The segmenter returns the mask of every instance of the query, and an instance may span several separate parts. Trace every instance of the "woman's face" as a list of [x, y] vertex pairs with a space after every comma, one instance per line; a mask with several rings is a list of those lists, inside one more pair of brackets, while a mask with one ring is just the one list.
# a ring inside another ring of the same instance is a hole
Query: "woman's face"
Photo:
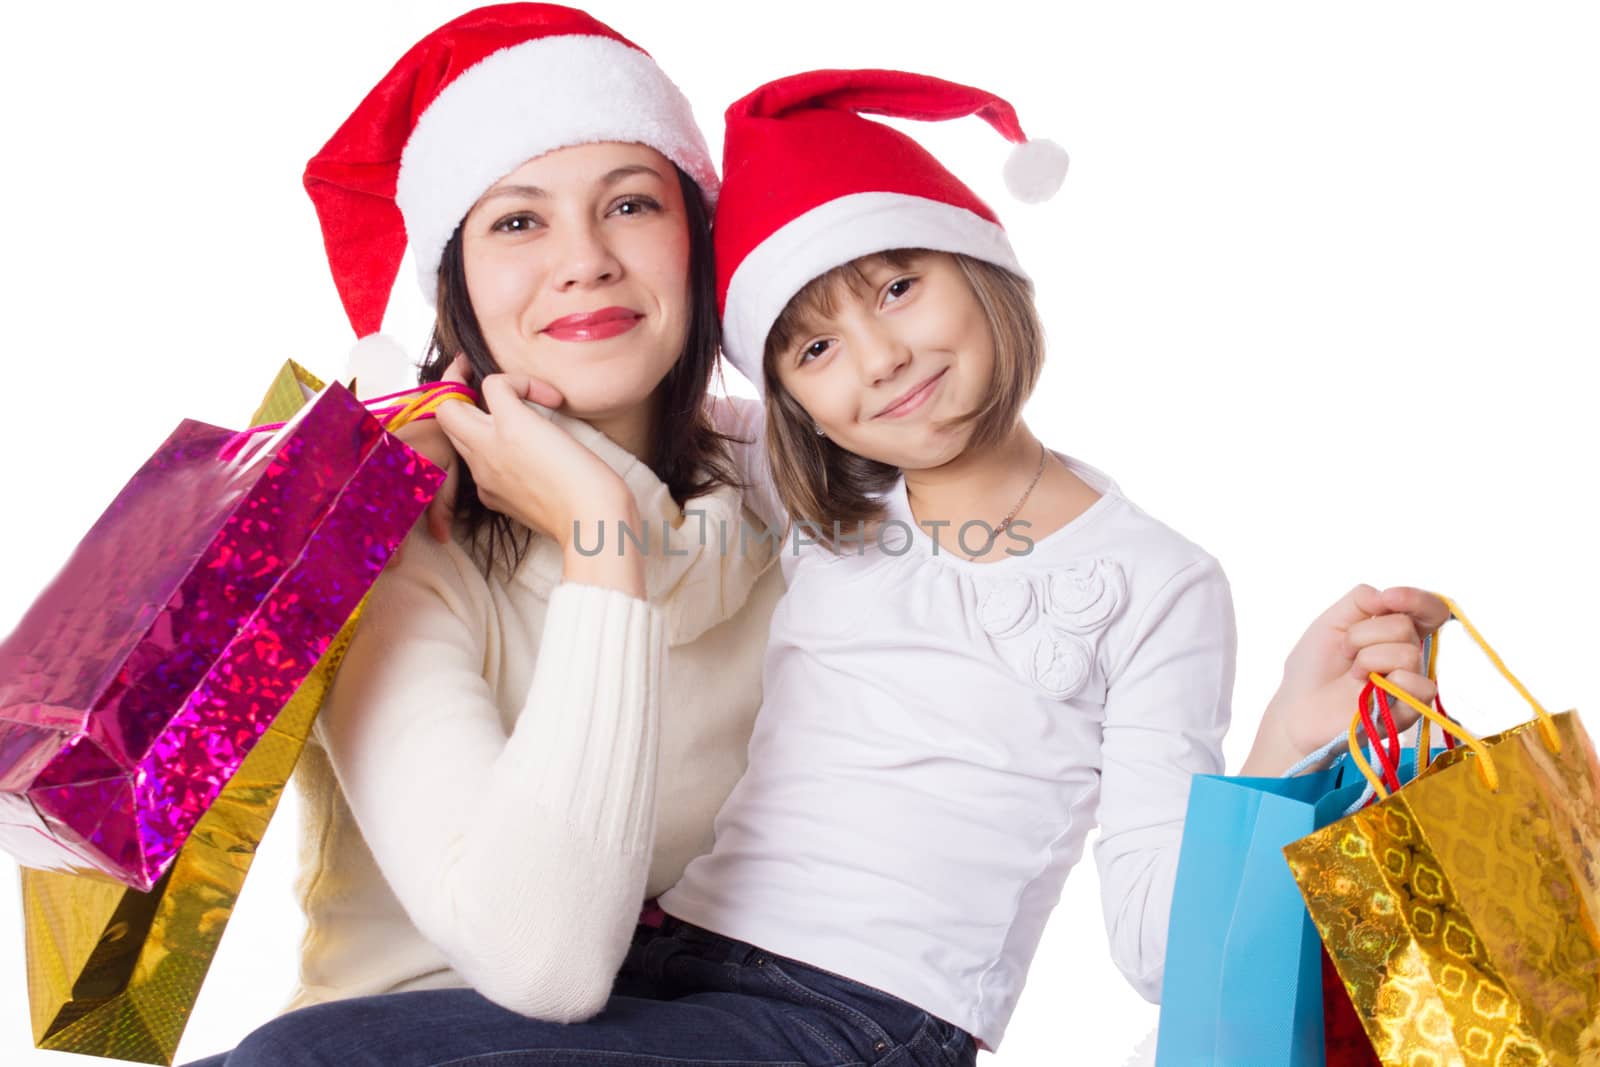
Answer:
[[972, 429], [949, 430], [940, 424], [977, 409], [991, 383], [994, 364], [993, 336], [982, 306], [953, 256], [924, 252], [902, 268], [877, 257], [862, 262], [863, 287], [839, 286], [832, 315], [805, 323], [792, 344], [776, 354], [778, 378], [824, 433], [845, 450], [908, 470], [930, 469], [959, 456]]
[[567, 400], [562, 410], [578, 417], [602, 420], [627, 418], [640, 410], [683, 351], [690, 323], [690, 236], [681, 189], [673, 164], [653, 148], [627, 143], [599, 143], [560, 149], [527, 161], [488, 189], [463, 222], [462, 247], [467, 290], [484, 339], [502, 371], [532, 375], [557, 387]]

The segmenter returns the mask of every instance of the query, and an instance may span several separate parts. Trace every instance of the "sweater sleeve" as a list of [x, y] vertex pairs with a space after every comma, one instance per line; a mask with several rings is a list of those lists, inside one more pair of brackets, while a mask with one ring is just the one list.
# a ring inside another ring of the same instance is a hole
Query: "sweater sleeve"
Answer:
[[654, 828], [658, 706], [667, 637], [659, 608], [615, 590], [565, 583], [554, 588], [537, 648], [500, 650], [501, 654], [538, 656], [525, 704], [508, 734], [485, 677], [491, 606], [484, 579], [459, 547], [412, 535], [401, 562], [379, 579], [318, 724], [333, 768], [376, 863], [413, 922], [472, 986], [491, 1000], [520, 1014], [561, 1021], [581, 1019], [602, 1008], [631, 939], [648, 872]]
[[1236, 653], [1236, 634], [1230, 590], [1218, 563], [1208, 557], [1191, 563], [1168, 580], [1144, 610], [1120, 663], [1110, 674], [1103, 729], [1099, 836], [1095, 849], [1104, 915], [1114, 962], [1140, 994], [1154, 1003], [1159, 1001], [1172, 896], [1191, 777], [1222, 772], [1221, 743], [1229, 722]]

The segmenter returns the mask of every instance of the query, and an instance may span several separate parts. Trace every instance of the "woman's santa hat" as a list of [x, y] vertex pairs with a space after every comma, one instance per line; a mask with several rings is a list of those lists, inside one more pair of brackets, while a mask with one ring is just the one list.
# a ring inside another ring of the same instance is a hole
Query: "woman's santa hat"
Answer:
[[426, 302], [433, 307], [442, 252], [463, 218], [487, 188], [528, 160], [561, 147], [609, 141], [643, 144], [659, 151], [696, 181], [710, 207], [718, 195], [715, 168], [686, 98], [642, 49], [582, 11], [552, 4], [514, 3], [479, 8], [448, 22], [423, 38], [400, 59], [307, 165], [303, 181], [319, 215], [332, 274], [350, 321], [359, 339], [378, 333], [408, 239]]
[[1067, 168], [1067, 154], [1054, 142], [1026, 140], [1012, 106], [992, 93], [927, 76], [889, 70], [826, 70], [796, 75], [768, 83], [732, 105], [726, 113], [723, 185], [714, 226], [724, 353], [759, 390], [765, 337], [789, 300], [811, 280], [858, 257], [902, 247], [965, 254], [1023, 274], [997, 216], [983, 201], [910, 137], [863, 114], [938, 121], [977, 114], [1015, 145], [1004, 172], [1009, 190], [1025, 203], [1047, 200], [1061, 185]]

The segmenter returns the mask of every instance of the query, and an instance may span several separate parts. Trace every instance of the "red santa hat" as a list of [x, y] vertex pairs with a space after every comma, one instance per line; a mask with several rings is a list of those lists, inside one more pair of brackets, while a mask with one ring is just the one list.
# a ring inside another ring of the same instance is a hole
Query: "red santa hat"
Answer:
[[442, 251], [464, 216], [487, 188], [526, 161], [557, 148], [607, 141], [637, 143], [655, 148], [695, 180], [710, 207], [718, 194], [715, 167], [687, 100], [644, 50], [582, 11], [550, 3], [508, 3], [475, 9], [439, 27], [409, 49], [306, 166], [304, 184], [317, 210], [334, 279], [353, 329], [362, 339], [378, 331], [409, 238], [425, 300], [434, 305]]
[[910, 137], [863, 114], [932, 121], [978, 115], [1015, 146], [1004, 170], [1008, 189], [1025, 203], [1048, 200], [1061, 185], [1067, 168], [1067, 154], [1051, 141], [1028, 141], [1010, 104], [989, 92], [927, 76], [888, 70], [822, 70], [772, 81], [732, 105], [726, 113], [723, 184], [714, 226], [724, 353], [759, 390], [765, 336], [790, 299], [811, 280], [858, 257], [902, 247], [964, 254], [1023, 274], [998, 217], [982, 200]]

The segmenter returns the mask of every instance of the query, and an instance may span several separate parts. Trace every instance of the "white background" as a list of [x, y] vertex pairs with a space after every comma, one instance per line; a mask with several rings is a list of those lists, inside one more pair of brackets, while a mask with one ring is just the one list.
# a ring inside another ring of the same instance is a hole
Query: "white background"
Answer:
[[[1234, 583], [1242, 642], [1229, 766], [1238, 766], [1287, 648], [1312, 616], [1355, 582], [1420, 584], [1453, 593], [1548, 704], [1594, 708], [1595, 500], [1594, 363], [1600, 352], [1600, 63], [1600, 18], [1589, 4], [1373, 3], [1051, 4], [827, 1], [774, 5], [596, 1], [593, 11], [651, 50], [688, 94], [718, 151], [721, 108], [765, 79], [814, 66], [901, 66], [979, 85], [1012, 99], [1031, 135], [1055, 137], [1073, 153], [1073, 173], [1054, 202], [1032, 208], [1010, 202], [998, 180], [1006, 145], [977, 119], [915, 130], [1001, 212], [1038, 287], [1052, 350], [1028, 419], [1052, 445], [1110, 471], [1132, 498], [1218, 555]], [[299, 179], [304, 162], [410, 42], [462, 9], [452, 2], [309, 4], [8, 4], [0, 23], [8, 60], [0, 65], [5, 409], [0, 428], [5, 484], [0, 632], [5, 633], [120, 486], [182, 416], [238, 426], [284, 357], [334, 375], [350, 340]], [[1071, 876], [997, 1064], [1118, 1064], [1156, 1018], [1109, 965], [1091, 864]], [[289, 892], [295, 819], [290, 799], [264, 844], [181, 1050], [183, 1060], [225, 1048], [276, 1011], [291, 986], [300, 922]], [[0, 1062], [68, 1063], [66, 1056], [30, 1051], [15, 878], [0, 878]], [[1443, 678], [1453, 711], [1485, 729], [1527, 717], [1454, 631], [1446, 636]], [[428, 323], [406, 264], [387, 328], [420, 349]]]

